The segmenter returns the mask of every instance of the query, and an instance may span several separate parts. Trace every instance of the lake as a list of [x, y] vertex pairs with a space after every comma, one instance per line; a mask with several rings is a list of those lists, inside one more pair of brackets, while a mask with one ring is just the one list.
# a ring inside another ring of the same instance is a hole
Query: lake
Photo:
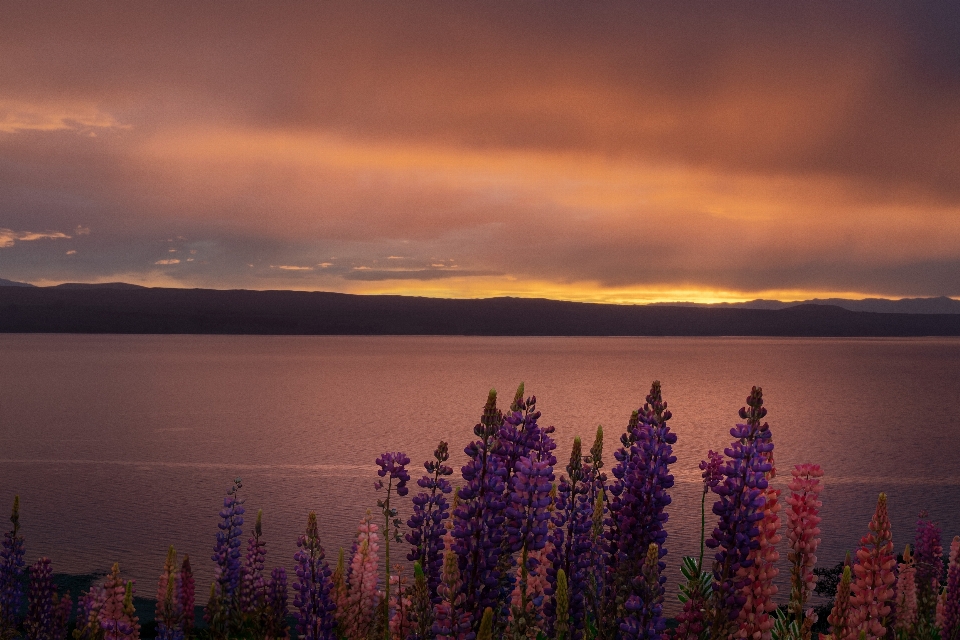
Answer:
[[[607, 470], [613, 466], [613, 451], [631, 413], [643, 401], [652, 380], [661, 380], [678, 440], [667, 560], [673, 576], [681, 555], [696, 553], [699, 537], [700, 476], [697, 465], [709, 449], [722, 450], [752, 385], [762, 385], [782, 482], [794, 463], [817, 462], [825, 468], [820, 566], [834, 565], [863, 536], [881, 490], [888, 494], [896, 549], [911, 541], [918, 510], [925, 509], [943, 526], [945, 541], [960, 531], [960, 339], [572, 338], [420, 337], [329, 337], [0, 335], [0, 509], [7, 514], [15, 493], [20, 495], [28, 562], [49, 555], [57, 572], [104, 572], [117, 560], [124, 575], [137, 579], [139, 595], [153, 596], [168, 544], [190, 554], [198, 578], [197, 603], [205, 603], [213, 566], [210, 560], [223, 494], [236, 475], [242, 477], [249, 526], [263, 508], [268, 567], [291, 567], [296, 538], [312, 509], [317, 512], [328, 556], [334, 563], [338, 547], [348, 547], [359, 518], [376, 503], [374, 458], [385, 450], [401, 450], [411, 455], [414, 480], [440, 439], [448, 440], [457, 473], [490, 387], [497, 388], [507, 406], [520, 380], [537, 397], [543, 425], [557, 426], [559, 467], [566, 463], [573, 437], [581, 434], [588, 448], [598, 424], [605, 425]], [[783, 540], [780, 574], [788, 571]]]

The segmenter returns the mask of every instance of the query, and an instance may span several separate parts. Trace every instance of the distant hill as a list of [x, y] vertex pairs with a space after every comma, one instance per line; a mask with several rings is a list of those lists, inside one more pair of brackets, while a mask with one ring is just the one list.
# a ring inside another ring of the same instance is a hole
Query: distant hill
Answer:
[[179, 289], [99, 286], [91, 287], [0, 287], [0, 332], [316, 335], [494, 335], [517, 336], [802, 336], [871, 337], [894, 336], [960, 336], [960, 313], [882, 313], [853, 311], [826, 304], [805, 304], [775, 309], [689, 306], [592, 304], [535, 299], [505, 298], [458, 300], [400, 296], [374, 296], [316, 292]]
[[0, 287], [14, 287], [35, 288], [35, 285], [27, 283], [14, 281], [6, 279], [0, 278]]
[[64, 283], [50, 287], [57, 289], [118, 289], [122, 290], [147, 289], [144, 286], [120, 282], [111, 282], [109, 283]]
[[674, 306], [720, 308], [732, 308], [776, 310], [803, 305], [824, 305], [835, 306], [853, 311], [880, 313], [937, 314], [960, 314], [960, 301], [945, 296], [929, 298], [906, 298], [897, 300], [874, 298], [855, 300], [837, 298], [823, 299], [815, 299], [793, 302], [757, 299], [752, 301], [736, 303], [720, 303], [708, 304], [684, 302], [654, 303], [658, 306]]

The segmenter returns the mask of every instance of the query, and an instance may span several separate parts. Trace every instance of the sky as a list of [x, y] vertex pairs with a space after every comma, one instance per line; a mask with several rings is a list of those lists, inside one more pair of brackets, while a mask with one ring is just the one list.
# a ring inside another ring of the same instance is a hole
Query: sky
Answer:
[[153, 286], [314, 290], [458, 297], [518, 296], [613, 302], [947, 296], [960, 297], [960, 3], [952, 2], [501, 2], [140, 1], [60, 2], [5, 0], [0, 29], [0, 277], [40, 284], [123, 281]]

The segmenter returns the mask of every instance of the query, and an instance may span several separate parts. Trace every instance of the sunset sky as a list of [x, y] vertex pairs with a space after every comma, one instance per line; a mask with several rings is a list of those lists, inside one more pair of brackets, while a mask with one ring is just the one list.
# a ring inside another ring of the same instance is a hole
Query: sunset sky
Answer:
[[960, 2], [938, 2], [329, 2], [46, 2], [6, 0], [0, 22], [0, 277], [37, 283], [124, 281], [157, 286], [313, 290], [462, 297], [510, 295], [621, 302], [771, 298], [960, 296]]

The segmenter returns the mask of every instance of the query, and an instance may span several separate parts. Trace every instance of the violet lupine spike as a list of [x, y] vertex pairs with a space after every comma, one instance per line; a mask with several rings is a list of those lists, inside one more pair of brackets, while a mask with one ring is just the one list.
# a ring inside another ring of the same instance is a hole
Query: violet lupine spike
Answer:
[[334, 612], [336, 607], [332, 600], [333, 583], [331, 577], [331, 571], [325, 559], [325, 552], [320, 542], [316, 514], [310, 511], [305, 535], [301, 534], [297, 542], [298, 550], [294, 556], [297, 578], [293, 585], [294, 595], [293, 605], [297, 610], [297, 631], [303, 640], [336, 640], [334, 629], [336, 623]]
[[[406, 485], [410, 478], [405, 466], [410, 463], [410, 459], [406, 454], [399, 452], [386, 452], [376, 459], [376, 463], [380, 468], [377, 473], [381, 479], [374, 484], [376, 489], [385, 489], [385, 498], [377, 501], [384, 517], [384, 548], [385, 564], [384, 568], [385, 602], [383, 618], [379, 623], [383, 625], [385, 639], [389, 640], [389, 630], [391, 591], [391, 581], [390, 548], [391, 536], [397, 543], [401, 542], [399, 531], [401, 524], [401, 520], [398, 516], [398, 510], [392, 506], [392, 494], [395, 489], [398, 496], [405, 496], [409, 491]], [[392, 537], [389, 530], [392, 523], [394, 529]]]
[[859, 548], [856, 553], [856, 563], [853, 568], [855, 579], [851, 586], [849, 625], [852, 633], [863, 634], [869, 639], [885, 637], [894, 593], [894, 570], [896, 563], [893, 547], [891, 527], [887, 509], [886, 494], [880, 493], [875, 513], [869, 525], [870, 532], [861, 539]]
[[25, 571], [24, 551], [24, 537], [20, 535], [19, 514], [19, 496], [15, 496], [10, 520], [13, 525], [12, 529], [4, 534], [0, 549], [0, 638], [16, 632], [17, 622], [17, 616], [22, 604], [23, 593], [22, 584]]
[[539, 443], [540, 435], [540, 430], [537, 422], [542, 415], [536, 408], [536, 397], [523, 398], [525, 386], [521, 381], [509, 411], [505, 414], [497, 436], [499, 445], [495, 454], [500, 459], [505, 471], [504, 481], [508, 491], [510, 486], [510, 480], [515, 470], [517, 461], [523, 457], [533, 457]]
[[471, 627], [476, 630], [485, 608], [490, 607], [494, 610], [495, 623], [499, 623], [506, 613], [506, 598], [501, 598], [503, 577], [499, 559], [503, 551], [503, 527], [506, 507], [504, 479], [506, 471], [496, 453], [499, 445], [497, 437], [504, 418], [496, 405], [496, 391], [491, 389], [480, 422], [473, 430], [478, 439], [464, 448], [469, 460], [461, 469], [465, 483], [458, 491], [459, 503], [453, 512], [453, 550], [457, 553], [465, 600], [463, 607], [471, 617]]
[[960, 536], [954, 536], [950, 546], [948, 570], [946, 587], [943, 593], [942, 604], [939, 611], [941, 640], [957, 640], [960, 636]]
[[582, 636], [585, 622], [588, 572], [591, 565], [591, 535], [593, 527], [593, 505], [588, 501], [589, 487], [585, 481], [581, 441], [579, 437], [574, 440], [569, 462], [566, 467], [567, 475], [562, 476], [557, 486], [557, 497], [552, 519], [551, 544], [546, 571], [549, 586], [545, 593], [550, 597], [545, 604], [544, 611], [549, 634], [552, 630], [558, 615], [557, 577], [562, 569], [567, 579], [567, 637], [576, 640]]
[[288, 591], [286, 571], [282, 566], [273, 569], [270, 578], [267, 583], [267, 599], [266, 614], [264, 622], [264, 631], [267, 638], [272, 638], [276, 640], [288, 638], [289, 625], [287, 621], [288, 609]]
[[[674, 478], [668, 468], [677, 460], [671, 449], [678, 437], [669, 430], [668, 422], [672, 415], [662, 397], [660, 382], [655, 381], [635, 422], [631, 419], [632, 432], [622, 439], [624, 447], [615, 454], [618, 463], [614, 469], [615, 482], [611, 490], [610, 517], [618, 522], [610, 531], [620, 537], [611, 547], [610, 562], [614, 572], [615, 599], [625, 603], [634, 598], [643, 599], [648, 594], [663, 588], [665, 564], [662, 559], [667, 552], [664, 546], [667, 535], [665, 528], [668, 517], [665, 509], [672, 502], [668, 490], [674, 486]], [[619, 628], [630, 637], [658, 637], [666, 627], [660, 605], [633, 607]], [[650, 544], [655, 544], [658, 550], [658, 585], [646, 585], [643, 570]]]
[[759, 547], [760, 522], [764, 519], [765, 492], [768, 486], [766, 475], [772, 466], [765, 455], [772, 450], [768, 424], [760, 422], [766, 414], [760, 388], [755, 386], [747, 400], [748, 407], [741, 408], [739, 416], [747, 422], [736, 426], [729, 431], [735, 439], [725, 451], [727, 458], [723, 471], [724, 481], [712, 489], [719, 497], [712, 510], [720, 519], [706, 545], [716, 550], [714, 569], [712, 634], [716, 637], [732, 634], [736, 627], [736, 621], [746, 600], [742, 590], [744, 586], [737, 578], [740, 569], [752, 566], [751, 552]]
[[27, 640], [48, 640], [54, 636], [55, 621], [54, 598], [56, 594], [52, 578], [53, 573], [49, 558], [43, 557], [29, 568], [29, 584], [27, 594], [27, 612], [23, 623]]
[[215, 636], [225, 635], [231, 623], [235, 623], [239, 613], [238, 600], [238, 591], [241, 579], [241, 543], [244, 508], [242, 499], [237, 496], [243, 485], [239, 476], [227, 491], [224, 501], [224, 505], [219, 514], [221, 519], [212, 558], [217, 565], [214, 571], [214, 581], [218, 603], [214, 610], [208, 612], [210, 627]]
[[[406, 540], [413, 546], [406, 559], [415, 562], [419, 562], [427, 580], [428, 592], [434, 595], [440, 583], [443, 563], [443, 537], [446, 532], [444, 522], [449, 515], [450, 505], [446, 495], [452, 492], [452, 486], [447, 477], [453, 474], [453, 468], [446, 464], [449, 457], [448, 444], [441, 441], [434, 453], [434, 460], [423, 463], [427, 473], [416, 482], [424, 490], [412, 498], [413, 512], [407, 524], [411, 531], [406, 534]], [[439, 596], [433, 596], [433, 603], [439, 602]]]
[[795, 465], [792, 471], [792, 478], [788, 486], [791, 492], [787, 500], [787, 535], [790, 549], [788, 556], [792, 566], [791, 573], [791, 592], [788, 611], [795, 621], [802, 634], [802, 640], [808, 640], [811, 636], [810, 627], [817, 621], [814, 613], [807, 608], [809, 598], [816, 584], [816, 576], [813, 571], [817, 558], [816, 554], [820, 540], [820, 517], [819, 510], [822, 505], [819, 496], [822, 489], [821, 479], [823, 472], [819, 465], [808, 463]]
[[943, 551], [940, 530], [936, 523], [930, 521], [925, 512], [921, 512], [918, 517], [916, 532], [913, 549], [914, 562], [916, 569], [917, 604], [918, 623], [929, 622], [934, 616], [937, 598], [940, 592], [940, 580], [943, 573]]
[[195, 622], [195, 582], [189, 557], [186, 553], [180, 567], [179, 576], [178, 603], [182, 613], [181, 626], [185, 638], [191, 637]]
[[248, 539], [248, 544], [243, 566], [239, 593], [241, 610], [246, 617], [257, 617], [265, 604], [265, 595], [266, 584], [263, 575], [266, 553], [266, 544], [262, 538], [262, 510], [258, 510], [253, 536]]

